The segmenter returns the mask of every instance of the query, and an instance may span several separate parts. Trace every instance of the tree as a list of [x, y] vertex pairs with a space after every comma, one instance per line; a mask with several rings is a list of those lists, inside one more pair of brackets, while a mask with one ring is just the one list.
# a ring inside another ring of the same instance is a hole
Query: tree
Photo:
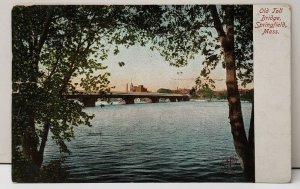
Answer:
[[247, 101], [253, 103], [254, 95], [254, 89], [250, 89], [252, 90], [248, 90], [243, 94], [241, 94], [241, 100]]
[[215, 81], [211, 77], [212, 72], [220, 63], [226, 70], [227, 99], [229, 106], [229, 117], [235, 149], [240, 159], [241, 165], [246, 175], [250, 180], [254, 181], [254, 119], [253, 106], [252, 110], [249, 134], [249, 138], [247, 138], [243, 120], [238, 83], [244, 86], [253, 81], [253, 58], [252, 19], [252, 6], [244, 5], [224, 5], [220, 6], [212, 5], [181, 5], [171, 6], [168, 5], [164, 6], [151, 6], [133, 7], [137, 10], [128, 23], [139, 29], [152, 43], [151, 50], [158, 50], [163, 57], [172, 65], [178, 67], [184, 66], [188, 64], [188, 60], [193, 58], [200, 53], [206, 58], [202, 63], [203, 68], [199, 76], [196, 81], [197, 85], [202, 88], [214, 88]]
[[197, 92], [201, 94], [200, 95], [204, 97], [204, 98], [208, 98], [210, 100], [215, 97], [214, 92], [213, 90], [208, 87], [206, 88], [201, 89]]
[[[205, 28], [213, 26], [217, 33], [214, 37], [212, 32], [209, 28], [204, 34], [200, 32], [197, 36], [199, 40], [192, 40], [197, 38], [193, 36], [191, 41], [199, 44], [183, 47], [187, 54], [191, 56], [194, 51], [201, 50], [206, 59], [203, 63], [205, 66], [200, 75], [209, 83], [201, 83], [202, 80], [198, 80], [198, 84], [204, 86], [215, 83], [209, 77], [211, 70], [215, 68], [220, 61], [223, 54], [225, 65], [226, 73], [227, 98], [229, 105], [229, 116], [234, 143], [236, 151], [241, 160], [241, 164], [248, 178], [254, 181], [254, 137], [253, 132], [254, 128], [253, 119], [253, 109], [249, 133], [249, 139], [247, 139], [243, 119], [241, 107], [240, 96], [238, 88], [238, 77], [244, 85], [252, 81], [253, 80], [252, 55], [252, 6], [237, 6], [229, 5], [218, 7], [213, 5], [202, 7], [203, 13], [206, 17], [204, 22], [197, 22], [195, 18], [193, 24], [185, 26], [183, 30], [187, 30], [192, 37], [193, 34], [194, 30]], [[187, 11], [192, 18], [195, 11]], [[184, 41], [178, 40], [177, 44], [185, 44]], [[219, 50], [218, 54], [214, 53]], [[185, 62], [180, 59], [183, 63]]]
[[123, 40], [121, 33], [126, 30], [121, 24], [117, 24], [113, 18], [118, 18], [119, 7], [112, 8], [107, 6], [96, 7], [90, 6], [16, 6], [12, 12], [12, 49], [13, 53], [12, 70], [13, 89], [19, 92], [13, 94], [13, 112], [12, 116], [13, 138], [13, 171], [28, 169], [32, 176], [24, 179], [30, 181], [38, 175], [43, 161], [44, 150], [50, 131], [52, 138], [60, 148], [62, 153], [70, 153], [65, 143], [74, 137], [73, 127], [83, 124], [91, 126], [90, 120], [94, 117], [83, 112], [83, 106], [71, 100], [66, 99], [63, 95], [76, 90], [76, 84], [72, 82], [74, 78], [80, 78], [80, 86], [88, 91], [108, 91], [109, 73], [105, 72], [106, 67], [98, 61], [105, 60], [108, 56], [109, 48], [107, 44], [114, 42], [126, 44], [127, 40]]
[[[231, 131], [233, 136], [235, 148], [241, 160], [242, 166], [246, 172], [247, 176], [253, 180], [254, 178], [254, 138], [253, 131], [254, 127], [252, 117], [251, 120], [252, 124], [250, 124], [249, 139], [248, 141], [245, 131], [242, 113], [239, 90], [238, 89], [238, 83], [237, 76], [236, 72], [237, 68], [235, 59], [239, 60], [237, 55], [235, 58], [235, 54], [239, 55], [240, 54], [235, 52], [235, 49], [239, 49], [239, 46], [244, 46], [242, 38], [240, 42], [237, 37], [242, 37], [236, 34], [235, 30], [236, 28], [234, 22], [235, 17], [233, 17], [241, 12], [238, 12], [236, 15], [234, 11], [234, 6], [224, 6], [223, 10], [224, 14], [223, 22], [226, 26], [226, 30], [224, 32], [223, 25], [220, 20], [220, 17], [215, 6], [211, 6], [209, 7], [213, 20], [214, 26], [218, 34], [219, 40], [224, 53], [224, 58], [226, 70], [226, 75], [227, 97], [229, 105], [229, 116], [231, 127]], [[243, 28], [242, 22], [236, 22], [239, 23], [241, 28], [245, 29], [248, 27]], [[246, 30], [245, 32], [251, 33], [252, 36], [252, 30]], [[246, 41], [246, 45], [248, 45], [250, 41]], [[236, 36], [236, 41], [241, 43], [235, 43], [235, 38]], [[242, 82], [247, 82], [247, 78]], [[242, 57], [239, 61], [243, 61]], [[252, 23], [251, 26], [252, 29]], [[252, 112], [253, 115], [253, 109]]]
[[172, 93], [172, 90], [163, 88], [161, 88], [156, 91], [159, 93]]

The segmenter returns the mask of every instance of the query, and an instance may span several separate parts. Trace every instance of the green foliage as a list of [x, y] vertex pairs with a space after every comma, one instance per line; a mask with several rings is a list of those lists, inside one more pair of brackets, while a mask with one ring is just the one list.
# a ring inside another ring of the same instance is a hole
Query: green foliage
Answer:
[[65, 164], [64, 159], [55, 160], [51, 161], [42, 167], [41, 169], [37, 167], [30, 161], [24, 157], [20, 151], [15, 150], [13, 151], [12, 170], [12, 178], [13, 182], [21, 183], [19, 182], [28, 183], [38, 182], [59, 183], [66, 182], [69, 172], [68, 173], [68, 168]]
[[[218, 34], [215, 30], [214, 23], [212, 16], [207, 5], [167, 5], [165, 6], [154, 6], [148, 9], [143, 9], [143, 15], [134, 15], [143, 20], [147, 20], [148, 29], [145, 29], [145, 23], [136, 22], [136, 27], [141, 29], [140, 32], [150, 37], [152, 50], [158, 50], [160, 53], [171, 66], [181, 67], [187, 65], [189, 60], [200, 54], [206, 57], [202, 63], [202, 70], [195, 83], [200, 87], [207, 88], [215, 88], [215, 80], [211, 76], [214, 69], [221, 63], [224, 69], [226, 66], [223, 61], [223, 50], [220, 43]], [[236, 63], [237, 76], [241, 84], [245, 86], [253, 81], [253, 66], [252, 21], [252, 5], [234, 5], [234, 41], [235, 45], [234, 52]], [[217, 10], [224, 28], [225, 25], [224, 10], [224, 6], [217, 6]], [[147, 18], [151, 14], [151, 18]], [[140, 7], [134, 7], [137, 9]]]
[[254, 101], [254, 89], [253, 89], [246, 91], [246, 93], [242, 94], [241, 95], [241, 100], [246, 101], [253, 103]]
[[223, 91], [219, 91], [215, 93], [217, 94], [215, 94], [217, 99], [219, 100], [223, 99], [227, 99], [227, 91], [225, 90]]
[[159, 93], [173, 93], [172, 90], [163, 88], [161, 88], [156, 91]]
[[63, 158], [59, 160], [54, 160], [50, 161], [47, 165], [44, 165], [41, 169], [41, 171], [37, 182], [44, 182], [53, 183], [51, 182], [57, 183], [61, 183], [66, 182], [69, 174], [68, 169], [68, 168], [64, 162]]
[[196, 87], [192, 87], [190, 91], [190, 94], [192, 98], [193, 98], [197, 97], [197, 93], [196, 95], [197, 90]]
[[81, 78], [81, 81], [80, 86], [87, 92], [109, 92], [108, 84], [110, 83], [108, 79], [108, 78], [110, 75], [110, 73], [98, 74], [100, 75], [95, 76], [91, 74], [87, 73], [85, 76], [85, 78]]
[[[15, 7], [12, 12], [13, 16], [13, 75], [13, 85], [19, 85], [19, 94], [13, 97], [13, 120], [15, 141], [20, 141], [14, 145], [21, 145], [21, 139], [26, 135], [30, 135], [32, 142], [35, 142], [37, 147], [43, 136], [43, 128], [46, 123], [51, 125], [50, 130], [53, 134], [53, 138], [60, 148], [62, 152], [69, 152], [64, 141], [69, 140], [74, 136], [73, 127], [82, 124], [90, 125], [89, 121], [93, 116], [88, 115], [82, 111], [82, 106], [73, 101], [67, 100], [60, 95], [66, 92], [72, 90], [71, 78], [87, 72], [91, 74], [97, 70], [106, 69], [90, 56], [96, 53], [103, 56], [103, 51], [98, 47], [91, 45], [100, 40], [100, 36], [96, 36], [95, 32], [101, 30], [92, 23], [94, 15], [87, 10], [77, 7], [67, 8], [69, 7], [41, 6], [35, 6], [31, 7]], [[107, 78], [108, 74], [99, 74], [100, 79], [105, 80], [103, 85], [107, 85]], [[30, 116], [34, 118], [34, 123], [30, 122]], [[92, 76], [90, 83], [95, 81]], [[90, 87], [95, 87], [91, 83]], [[97, 82], [102, 83], [99, 79]]]
[[211, 100], [211, 99], [216, 97], [214, 91], [211, 89], [207, 87], [208, 88], [205, 88], [199, 89], [197, 93], [200, 97]]
[[[35, 166], [26, 158], [23, 155], [20, 149], [14, 149], [15, 147], [13, 144], [12, 157], [12, 181], [15, 182], [26, 182], [24, 183], [32, 182], [36, 182], [38, 177], [39, 177], [39, 169]], [[14, 144], [14, 140], [13, 138], [13, 142]]]
[[[12, 75], [13, 89], [19, 93], [13, 95], [13, 110], [12, 114], [13, 134], [13, 148], [16, 158], [29, 163], [18, 163], [18, 160], [14, 161], [16, 166], [21, 166], [19, 170], [26, 170], [39, 169], [39, 163], [42, 159], [44, 146], [41, 144], [46, 141], [48, 136], [46, 130], [50, 130], [52, 138], [59, 147], [61, 152], [70, 153], [65, 142], [71, 140], [74, 136], [74, 127], [81, 125], [91, 126], [90, 121], [94, 116], [83, 112], [83, 106], [73, 100], [65, 99], [64, 94], [76, 91], [79, 86], [88, 92], [95, 91], [107, 92], [109, 83], [109, 73], [105, 71], [107, 67], [102, 65], [101, 61], [107, 59], [110, 49], [109, 43], [131, 45], [133, 40], [128, 33], [133, 32], [120, 23], [116, 23], [116, 18], [121, 18], [119, 16], [123, 7], [94, 6], [18, 6], [12, 10], [12, 49], [13, 53], [12, 68]], [[76, 78], [81, 78], [79, 84], [72, 81]], [[17, 176], [21, 178], [26, 178], [26, 174]], [[31, 181], [37, 175], [33, 174]], [[48, 129], [45, 125], [51, 125]], [[113, 51], [116, 55], [118, 50]]]
[[124, 65], [126, 64], [122, 61], [118, 63], [120, 67], [126, 66]]

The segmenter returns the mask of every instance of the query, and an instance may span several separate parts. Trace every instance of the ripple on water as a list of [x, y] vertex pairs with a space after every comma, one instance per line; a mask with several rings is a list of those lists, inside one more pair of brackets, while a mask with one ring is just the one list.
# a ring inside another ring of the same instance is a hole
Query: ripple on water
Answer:
[[[75, 139], [67, 144], [72, 153], [66, 159], [70, 176], [68, 182], [241, 182], [246, 181], [238, 164], [234, 164], [229, 168], [225, 168], [224, 163], [228, 157], [235, 154], [228, 119], [228, 108], [226, 102], [180, 102], [176, 103], [142, 104], [128, 105], [114, 105], [103, 108], [98, 107], [85, 109], [86, 113], [96, 114], [92, 122], [93, 127], [80, 126], [75, 129]], [[58, 150], [54, 142], [50, 140], [45, 153], [45, 162], [59, 158]], [[250, 122], [251, 103], [242, 103], [245, 124]]]

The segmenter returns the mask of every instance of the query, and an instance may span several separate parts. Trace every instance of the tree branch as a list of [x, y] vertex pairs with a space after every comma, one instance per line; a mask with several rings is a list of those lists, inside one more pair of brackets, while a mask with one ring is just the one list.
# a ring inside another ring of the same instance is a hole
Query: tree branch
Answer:
[[43, 134], [41, 142], [38, 153], [38, 162], [37, 162], [39, 165], [40, 167], [43, 161], [43, 157], [44, 151], [46, 144], [47, 140], [50, 127], [50, 125], [47, 121], [44, 125], [43, 132]]
[[212, 15], [215, 29], [216, 29], [219, 36], [219, 37], [223, 37], [225, 36], [225, 32], [224, 32], [222, 24], [219, 18], [219, 16], [215, 5], [210, 5], [209, 7], [211, 14]]
[[53, 67], [49, 75], [47, 80], [49, 81], [55, 72], [59, 63], [61, 57], [61, 53], [59, 53], [56, 58], [56, 62], [55, 62]]
[[37, 54], [39, 54], [46, 40], [47, 36], [49, 32], [50, 25], [52, 20], [52, 12], [50, 9], [47, 13], [44, 24], [43, 31], [41, 35], [40, 40], [38, 42], [36, 52], [37, 50]]

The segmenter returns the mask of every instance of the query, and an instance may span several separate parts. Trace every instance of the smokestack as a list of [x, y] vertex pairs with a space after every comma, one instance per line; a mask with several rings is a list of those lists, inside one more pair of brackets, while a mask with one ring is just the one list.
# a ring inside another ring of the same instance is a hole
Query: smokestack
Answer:
[[126, 83], [126, 93], [128, 93], [128, 83]]

